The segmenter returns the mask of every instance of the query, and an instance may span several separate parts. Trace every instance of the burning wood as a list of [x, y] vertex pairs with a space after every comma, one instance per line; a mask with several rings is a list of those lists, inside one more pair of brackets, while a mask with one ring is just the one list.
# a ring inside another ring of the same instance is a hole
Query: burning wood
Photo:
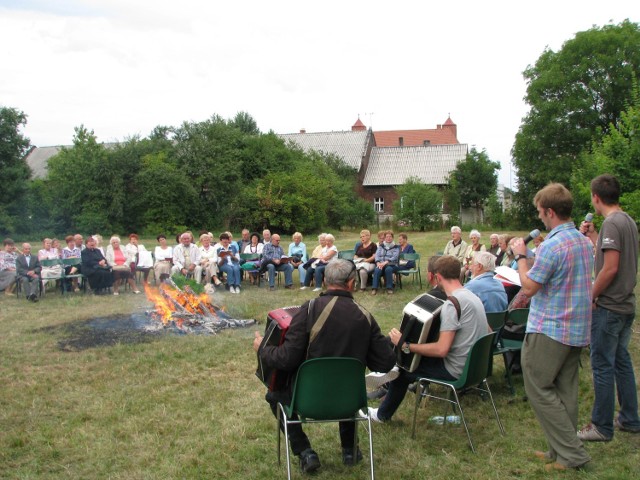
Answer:
[[224, 312], [222, 308], [211, 303], [206, 293], [198, 295], [187, 285], [182, 290], [169, 278], [156, 289], [146, 284], [145, 291], [148, 300], [154, 304], [155, 310], [148, 313], [154, 318], [162, 322], [165, 327], [175, 325], [178, 329], [187, 330], [198, 328], [214, 334], [223, 329], [249, 326], [256, 323], [254, 319], [244, 320], [232, 319]]

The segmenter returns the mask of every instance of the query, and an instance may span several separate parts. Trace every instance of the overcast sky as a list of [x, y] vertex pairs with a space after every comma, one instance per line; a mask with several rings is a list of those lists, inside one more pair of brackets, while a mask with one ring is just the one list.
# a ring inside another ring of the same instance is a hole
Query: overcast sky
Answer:
[[255, 1], [225, 2], [190, 0], [0, 0], [0, 105], [17, 108], [29, 116], [24, 132], [35, 146], [70, 145], [75, 127], [83, 124], [105, 142], [121, 140], [134, 135], [147, 136], [156, 125], [177, 126], [186, 121], [202, 121], [217, 113], [227, 119], [244, 110], [253, 116], [261, 130], [282, 133], [348, 130], [358, 117], [375, 130], [435, 128], [450, 116], [458, 126], [458, 141], [487, 150], [489, 157], [502, 163], [500, 182], [515, 187], [515, 172], [510, 172], [510, 152], [516, 133], [527, 108], [522, 100], [526, 87], [521, 73], [548, 47], [556, 51], [579, 31], [626, 19], [640, 22], [640, 2], [628, 0], [455, 1], [445, 2], [423, 1]]

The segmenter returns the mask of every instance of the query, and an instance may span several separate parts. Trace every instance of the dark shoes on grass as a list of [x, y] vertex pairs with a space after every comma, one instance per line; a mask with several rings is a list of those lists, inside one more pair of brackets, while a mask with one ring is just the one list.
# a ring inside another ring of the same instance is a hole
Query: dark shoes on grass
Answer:
[[299, 456], [300, 460], [300, 466], [303, 473], [310, 473], [315, 471], [321, 467], [320, 463], [319, 458], [316, 452], [313, 449], [309, 448], [302, 452]]
[[346, 465], [351, 466], [355, 465], [363, 459], [362, 452], [358, 447], [355, 456], [353, 448], [343, 448], [342, 450], [343, 464]]

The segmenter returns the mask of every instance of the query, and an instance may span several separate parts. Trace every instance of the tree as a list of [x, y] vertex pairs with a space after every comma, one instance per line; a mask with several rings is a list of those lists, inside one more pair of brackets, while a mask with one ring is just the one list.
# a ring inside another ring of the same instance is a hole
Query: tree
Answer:
[[603, 173], [609, 173], [614, 175], [619, 179], [621, 188], [621, 197], [620, 202], [624, 209], [634, 218], [640, 218], [640, 86], [636, 82], [632, 95], [632, 102], [621, 114], [617, 126], [612, 125], [608, 134], [599, 142], [594, 142], [591, 152], [584, 153], [581, 157], [578, 165], [574, 171], [571, 182], [575, 205], [575, 210], [586, 212], [591, 209], [590, 198], [590, 180]]
[[566, 42], [557, 53], [547, 48], [533, 66], [529, 66], [523, 74], [528, 84], [525, 100], [530, 106], [530, 110], [523, 120], [516, 138], [512, 153], [518, 176], [518, 191], [516, 199], [523, 214], [530, 219], [536, 218], [531, 201], [537, 191], [551, 181], [559, 182], [568, 185], [577, 160], [581, 153], [617, 125], [621, 112], [630, 98], [633, 83], [640, 76], [640, 26], [627, 20], [617, 25], [607, 25], [580, 32], [572, 39]]
[[31, 172], [24, 157], [30, 146], [30, 140], [20, 133], [20, 128], [26, 124], [26, 114], [13, 108], [0, 107], [0, 172], [2, 172], [2, 187], [0, 191], [0, 233], [5, 235], [15, 230], [16, 222], [23, 212], [25, 196], [28, 190], [28, 182]]
[[256, 135], [260, 134], [256, 121], [246, 112], [238, 112], [234, 118], [234, 119], [229, 121], [229, 125], [233, 127], [237, 128], [244, 133], [250, 135]]
[[400, 186], [395, 189], [399, 199], [393, 203], [393, 210], [396, 214], [397, 220], [408, 223], [415, 229], [422, 231], [435, 224], [440, 224], [440, 214], [442, 210], [443, 196], [435, 186], [422, 183], [417, 177], [410, 177]]
[[459, 199], [461, 207], [466, 208], [475, 208], [477, 213], [477, 217], [482, 219], [484, 215], [484, 208], [491, 194], [496, 193], [498, 182], [498, 176], [497, 171], [501, 168], [499, 162], [491, 161], [488, 156], [485, 150], [479, 152], [473, 147], [463, 161], [459, 163], [451, 175], [451, 183], [453, 190], [455, 190]]

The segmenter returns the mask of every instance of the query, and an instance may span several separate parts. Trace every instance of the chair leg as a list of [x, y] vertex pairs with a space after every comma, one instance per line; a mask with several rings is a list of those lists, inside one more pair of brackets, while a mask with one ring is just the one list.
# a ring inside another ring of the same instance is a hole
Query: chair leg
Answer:
[[468, 437], [468, 439], [471, 449], [473, 453], [476, 453], [467, 424], [464, 415], [463, 410], [460, 403], [458, 395], [455, 389], [453, 388], [452, 387], [452, 392], [455, 398], [455, 402], [459, 410], [461, 419]]
[[282, 405], [278, 402], [277, 409], [277, 417], [278, 439], [278, 463], [280, 466], [280, 454], [281, 450], [280, 445], [280, 423], [282, 418], [283, 422], [285, 437], [285, 443], [287, 466], [287, 476], [288, 480], [291, 480], [290, 448], [289, 442], [287, 417]]
[[[369, 439], [370, 461], [370, 472], [371, 480], [374, 480], [374, 457], [373, 440], [372, 429], [371, 418], [372, 417], [368, 416], [368, 433]], [[355, 449], [354, 452], [356, 451]]]
[[506, 376], [510, 391], [512, 395], [515, 395], [515, 386], [514, 388], [511, 372], [511, 367], [507, 358], [507, 352], [505, 352], [504, 354], [503, 352], [503, 357], [505, 368], [505, 376]]
[[497, 421], [502, 435], [505, 435], [505, 430], [499, 416], [493, 397], [488, 384], [486, 378], [483, 382], [487, 392], [489, 394], [489, 398], [492, 404], [495, 416]]

